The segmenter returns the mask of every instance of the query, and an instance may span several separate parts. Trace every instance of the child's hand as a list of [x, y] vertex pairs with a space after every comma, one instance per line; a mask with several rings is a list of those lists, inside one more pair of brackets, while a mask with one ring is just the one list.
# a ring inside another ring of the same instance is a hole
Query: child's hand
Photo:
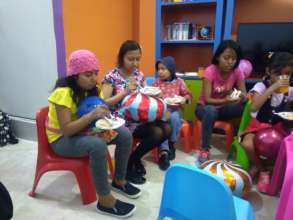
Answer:
[[129, 92], [130, 93], [136, 90], [138, 86], [137, 81], [134, 79], [136, 78], [130, 77], [128, 83], [127, 88]]
[[275, 91], [281, 88], [282, 87], [288, 87], [289, 85], [289, 78], [287, 79], [278, 79], [274, 84], [273, 83], [271, 87], [272, 87], [274, 91]]
[[156, 97], [161, 98], [163, 99], [164, 97], [162, 90]]
[[182, 99], [180, 102], [181, 105], [186, 104], [186, 100], [187, 101], [185, 97], [180, 98]]
[[240, 98], [236, 99], [232, 98], [231, 97], [230, 95], [225, 98], [225, 103], [228, 104], [239, 103], [243, 100]]
[[137, 87], [137, 85], [131, 82], [128, 82], [127, 86], [124, 91], [126, 92], [126, 95], [128, 95], [135, 91]]
[[89, 113], [92, 120], [96, 120], [94, 119], [105, 117], [105, 116], [110, 114], [110, 112], [108, 108], [106, 108], [108, 107], [104, 105], [100, 105], [98, 106], [94, 109], [94, 110]]
[[246, 96], [245, 94], [241, 92], [240, 94], [240, 98], [241, 102], [244, 102], [248, 100], [247, 94]]

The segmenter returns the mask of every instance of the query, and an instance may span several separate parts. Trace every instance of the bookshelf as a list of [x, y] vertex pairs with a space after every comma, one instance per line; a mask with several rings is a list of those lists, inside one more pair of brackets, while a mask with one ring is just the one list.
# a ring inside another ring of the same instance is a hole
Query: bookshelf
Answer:
[[[204, 67], [209, 64], [214, 51], [221, 41], [223, 25], [224, 0], [195, 0], [171, 2], [156, 0], [156, 59], [169, 55], [175, 58], [178, 72], [196, 72], [199, 67]], [[198, 31], [205, 29], [209, 30], [206, 32], [209, 33], [205, 38], [202, 38]]]

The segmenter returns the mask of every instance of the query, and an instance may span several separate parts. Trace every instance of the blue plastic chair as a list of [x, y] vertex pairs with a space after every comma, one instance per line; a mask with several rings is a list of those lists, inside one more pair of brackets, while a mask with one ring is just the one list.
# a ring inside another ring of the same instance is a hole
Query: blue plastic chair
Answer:
[[166, 173], [159, 215], [157, 219], [162, 220], [167, 217], [168, 217], [174, 220], [255, 220], [254, 212], [250, 203], [242, 199], [233, 196], [229, 187], [219, 178], [195, 167], [181, 164], [176, 164], [169, 168]]
[[154, 77], [152, 77], [148, 76], [150, 77], [145, 77], [146, 82], [147, 86], [152, 86], [156, 78]]

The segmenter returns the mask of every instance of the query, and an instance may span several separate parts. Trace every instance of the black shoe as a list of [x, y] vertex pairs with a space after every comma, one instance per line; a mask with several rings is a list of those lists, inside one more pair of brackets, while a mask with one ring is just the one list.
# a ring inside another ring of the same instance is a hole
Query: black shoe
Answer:
[[141, 190], [129, 183], [128, 182], [123, 186], [116, 184], [114, 180], [112, 183], [112, 186], [113, 190], [114, 190], [121, 193], [126, 196], [133, 199], [138, 198], [141, 194]]
[[109, 208], [101, 206], [98, 202], [97, 204], [97, 208], [100, 213], [110, 215], [115, 217], [124, 218], [131, 216], [134, 213], [136, 209], [135, 205], [129, 203], [123, 202], [119, 200], [116, 200], [115, 206], [113, 208]]
[[168, 168], [170, 165], [169, 157], [169, 153], [166, 151], [162, 151], [164, 152], [161, 152], [159, 160], [159, 168], [164, 171], [164, 170], [168, 169]]
[[175, 143], [170, 141], [168, 142], [169, 146], [169, 160], [174, 160], [176, 156], [176, 148], [174, 146]]
[[134, 171], [129, 171], [128, 169], [126, 176], [126, 180], [134, 184], [139, 184], [137, 185], [144, 184], [146, 182], [146, 178], [145, 178], [140, 174]]

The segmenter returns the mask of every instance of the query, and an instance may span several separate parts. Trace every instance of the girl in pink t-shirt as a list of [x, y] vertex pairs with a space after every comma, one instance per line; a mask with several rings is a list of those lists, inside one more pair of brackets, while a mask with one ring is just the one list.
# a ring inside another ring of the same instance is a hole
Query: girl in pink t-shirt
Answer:
[[[242, 55], [240, 46], [235, 42], [231, 40], [226, 40], [221, 42], [212, 59], [212, 64], [205, 69], [203, 80], [203, 88], [201, 96], [200, 96], [196, 110], [196, 116], [202, 123], [202, 148], [200, 152], [198, 160], [201, 163], [209, 159], [210, 153], [209, 154], [210, 142], [215, 120], [228, 120], [242, 116], [243, 104], [246, 100], [246, 91], [245, 87], [244, 76], [237, 68]], [[234, 88], [236, 88], [241, 91], [239, 98], [230, 98]]]

